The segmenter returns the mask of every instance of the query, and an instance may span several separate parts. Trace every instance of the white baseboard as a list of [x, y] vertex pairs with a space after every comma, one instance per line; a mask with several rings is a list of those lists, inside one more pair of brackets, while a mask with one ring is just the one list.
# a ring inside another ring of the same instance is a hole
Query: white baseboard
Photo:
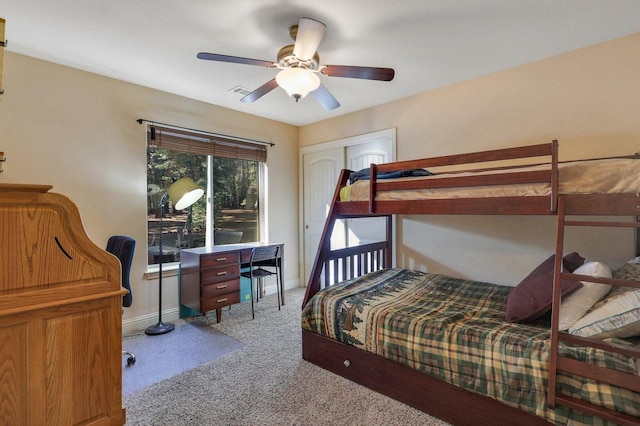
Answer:
[[[123, 333], [127, 333], [139, 330], [144, 329], [157, 323], [159, 317], [157, 312], [152, 313], [124, 320], [122, 324]], [[179, 318], [179, 308], [172, 308], [162, 311], [162, 318], [163, 322], [169, 322], [174, 321]]]
[[[157, 323], [158, 321], [158, 312], [152, 313], [124, 320], [122, 324], [123, 333], [128, 333], [144, 329]], [[179, 307], [172, 308], [162, 311], [162, 320], [167, 322], [171, 322], [179, 319], [180, 310]], [[298, 279], [285, 282], [285, 290], [287, 290], [300, 287]], [[276, 294], [276, 287], [275, 283], [270, 285], [265, 285], [265, 292], [267, 295], [272, 294]]]

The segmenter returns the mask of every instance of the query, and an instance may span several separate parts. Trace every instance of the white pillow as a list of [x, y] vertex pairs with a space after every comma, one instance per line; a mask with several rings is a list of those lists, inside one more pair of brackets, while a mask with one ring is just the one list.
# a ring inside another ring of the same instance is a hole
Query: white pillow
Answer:
[[[612, 337], [625, 338], [640, 335], [640, 289], [629, 287], [616, 287], [607, 298], [598, 303], [582, 318], [569, 328], [569, 333], [585, 337], [605, 338]], [[640, 258], [636, 258], [614, 272], [613, 278], [640, 281], [640, 264], [636, 261]]]
[[[559, 330], [567, 330], [575, 324], [589, 309], [609, 292], [612, 286], [607, 284], [594, 283], [586, 281], [582, 281], [583, 286], [574, 292], [562, 299], [560, 308], [559, 321]], [[584, 275], [607, 278], [612, 278], [612, 271], [606, 264], [596, 261], [590, 261], [574, 270], [572, 274]]]

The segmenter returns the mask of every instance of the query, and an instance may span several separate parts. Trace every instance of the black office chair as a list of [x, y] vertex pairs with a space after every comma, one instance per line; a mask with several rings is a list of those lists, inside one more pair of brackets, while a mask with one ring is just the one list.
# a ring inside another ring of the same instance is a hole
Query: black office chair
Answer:
[[272, 275], [276, 275], [276, 282], [278, 305], [278, 309], [281, 310], [280, 285], [280, 272], [279, 274], [280, 261], [278, 257], [280, 246], [273, 246], [257, 247], [252, 249], [251, 254], [248, 271], [242, 272], [242, 276], [251, 279], [251, 292], [252, 314], [252, 318], [255, 319], [254, 304], [253, 282], [256, 278], [256, 301], [259, 298], [258, 279], [267, 277]]
[[[106, 250], [110, 253], [114, 254], [119, 260], [121, 264], [121, 286], [128, 290], [128, 293], [123, 296], [122, 307], [131, 307], [133, 299], [130, 281], [130, 274], [136, 242], [133, 238], [126, 236], [121, 236], [117, 235], [109, 238]], [[128, 351], [122, 351], [123, 356], [127, 356], [127, 367], [135, 364], [136, 359], [134, 354]]]

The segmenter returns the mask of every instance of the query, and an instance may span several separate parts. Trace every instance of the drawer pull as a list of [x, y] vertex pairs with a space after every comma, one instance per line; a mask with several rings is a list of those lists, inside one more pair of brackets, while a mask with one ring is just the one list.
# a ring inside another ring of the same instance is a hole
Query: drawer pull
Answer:
[[225, 257], [221, 257], [223, 258], [217, 258], [216, 261], [218, 262], [222, 262], [227, 260], [227, 258]]
[[215, 274], [218, 276], [223, 276], [227, 274], [227, 271], [222, 271], [224, 272], [219, 272]]
[[227, 302], [228, 299], [226, 298], [222, 298], [224, 299], [219, 299], [215, 302], [218, 303], [222, 303]]
[[225, 284], [223, 285], [219, 285], [215, 288], [220, 289], [224, 289], [228, 287], [229, 286]]

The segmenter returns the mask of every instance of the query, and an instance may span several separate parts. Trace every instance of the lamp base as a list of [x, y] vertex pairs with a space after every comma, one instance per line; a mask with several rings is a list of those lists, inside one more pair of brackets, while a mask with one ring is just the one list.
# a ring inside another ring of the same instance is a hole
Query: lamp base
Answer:
[[175, 329], [175, 325], [171, 323], [167, 323], [159, 322], [158, 323], [145, 329], [145, 334], [150, 335], [158, 335], [167, 333], [172, 331]]

